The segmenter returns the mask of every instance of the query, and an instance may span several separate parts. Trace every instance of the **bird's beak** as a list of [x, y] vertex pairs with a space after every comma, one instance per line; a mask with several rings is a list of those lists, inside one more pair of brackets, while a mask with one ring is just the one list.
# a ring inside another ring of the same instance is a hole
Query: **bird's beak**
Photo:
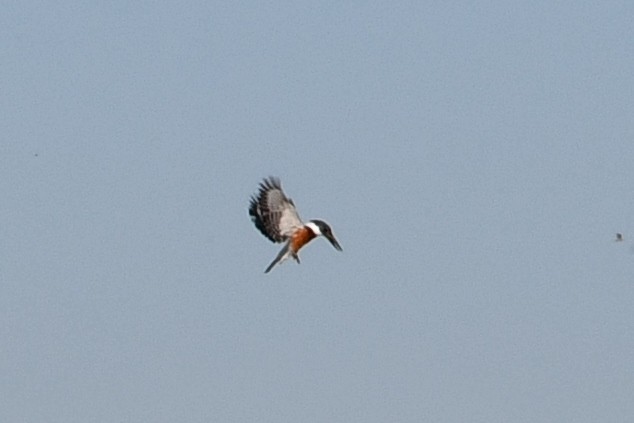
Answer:
[[325, 236], [333, 246], [333, 247], [339, 251], [342, 251], [342, 248], [338, 242], [332, 234], [327, 234]]

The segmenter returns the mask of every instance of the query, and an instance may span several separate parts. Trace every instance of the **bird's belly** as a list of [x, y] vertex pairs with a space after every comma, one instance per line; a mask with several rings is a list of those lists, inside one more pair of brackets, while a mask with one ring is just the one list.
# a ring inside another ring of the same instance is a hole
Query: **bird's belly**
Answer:
[[295, 232], [292, 236], [291, 241], [291, 247], [294, 252], [298, 252], [301, 248], [311, 241], [315, 236], [312, 230], [308, 228], [301, 228]]

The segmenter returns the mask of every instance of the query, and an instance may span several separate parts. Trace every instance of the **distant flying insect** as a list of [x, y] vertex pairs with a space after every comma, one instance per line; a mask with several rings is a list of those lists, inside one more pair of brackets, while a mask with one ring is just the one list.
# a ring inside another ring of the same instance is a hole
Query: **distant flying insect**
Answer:
[[621, 233], [616, 233], [616, 237], [615, 241], [618, 242], [619, 242], [623, 241], [623, 237]]
[[305, 223], [301, 221], [293, 201], [285, 195], [282, 189], [280, 180], [272, 176], [260, 183], [259, 192], [250, 199], [249, 214], [257, 229], [266, 237], [273, 242], [278, 243], [286, 242], [286, 244], [265, 271], [266, 274], [277, 264], [282, 262], [291, 257], [300, 263], [298, 255], [299, 250], [313, 239], [321, 235], [325, 237], [339, 252], [343, 250], [335, 238], [329, 225], [321, 220], [311, 220]]

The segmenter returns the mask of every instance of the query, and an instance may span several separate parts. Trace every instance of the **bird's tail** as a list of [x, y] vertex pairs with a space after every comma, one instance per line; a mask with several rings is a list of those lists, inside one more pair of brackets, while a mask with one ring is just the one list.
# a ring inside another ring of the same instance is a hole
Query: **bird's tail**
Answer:
[[288, 258], [289, 255], [290, 243], [287, 243], [278, 254], [276, 257], [267, 268], [264, 273], [267, 273], [277, 264], [283, 261]]

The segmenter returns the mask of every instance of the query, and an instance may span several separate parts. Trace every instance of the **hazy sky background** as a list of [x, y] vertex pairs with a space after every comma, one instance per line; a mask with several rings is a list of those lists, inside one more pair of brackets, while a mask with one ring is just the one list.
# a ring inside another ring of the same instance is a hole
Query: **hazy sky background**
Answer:
[[[59, 2], [5, 2], [0, 15], [0, 196], [0, 421], [7, 422], [618, 422], [634, 422], [634, 4], [628, 1], [436, 2]], [[247, 216], [248, 201], [263, 176], [277, 175], [305, 219], [322, 218], [331, 224], [343, 248], [341, 254], [320, 238], [303, 250], [301, 266], [289, 261], [266, 275], [262, 272], [280, 249], [257, 232]], [[615, 243], [615, 231], [624, 233], [625, 242]]]

